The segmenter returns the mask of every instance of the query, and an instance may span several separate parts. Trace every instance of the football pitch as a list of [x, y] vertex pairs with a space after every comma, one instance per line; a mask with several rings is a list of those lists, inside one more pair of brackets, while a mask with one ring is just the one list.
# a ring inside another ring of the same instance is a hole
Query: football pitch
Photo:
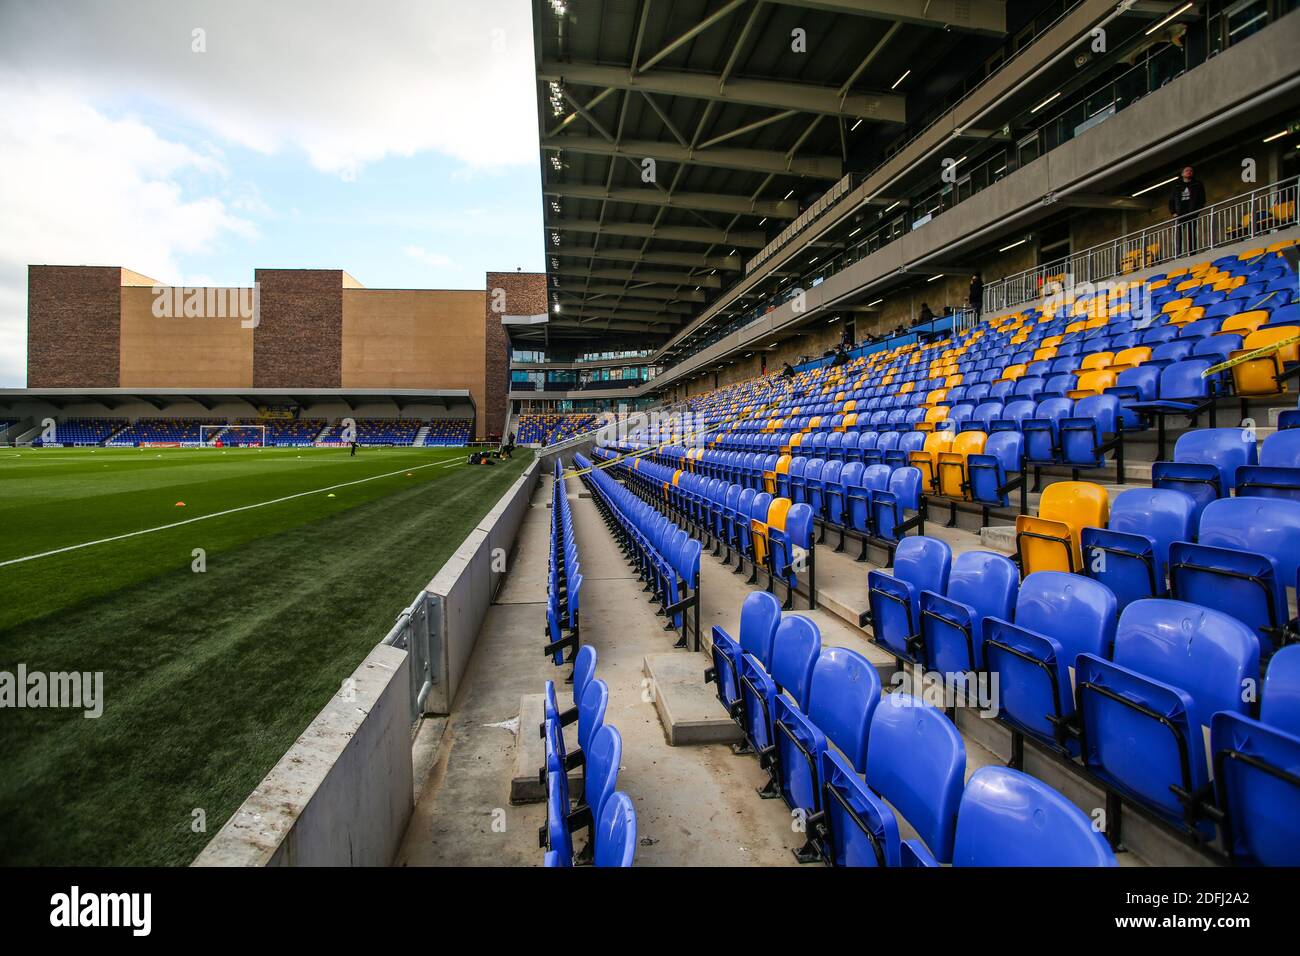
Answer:
[[530, 451], [490, 467], [468, 466], [461, 448], [362, 449], [355, 458], [345, 449], [0, 449], [0, 672], [102, 672], [102, 715], [92, 719], [71, 708], [5, 709], [0, 723], [0, 864], [184, 864], [193, 859], [472, 529], [532, 460]]

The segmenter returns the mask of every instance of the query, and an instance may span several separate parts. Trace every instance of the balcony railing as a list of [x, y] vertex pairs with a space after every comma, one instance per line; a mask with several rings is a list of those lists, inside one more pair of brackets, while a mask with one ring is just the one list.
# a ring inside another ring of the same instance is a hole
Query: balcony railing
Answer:
[[1079, 284], [1107, 281], [1172, 261], [1252, 239], [1298, 223], [1297, 210], [1300, 197], [1300, 177], [1294, 177], [1208, 206], [1191, 215], [1170, 218], [1154, 225], [990, 283], [984, 286], [983, 303], [984, 313], [996, 312], [1067, 290]]

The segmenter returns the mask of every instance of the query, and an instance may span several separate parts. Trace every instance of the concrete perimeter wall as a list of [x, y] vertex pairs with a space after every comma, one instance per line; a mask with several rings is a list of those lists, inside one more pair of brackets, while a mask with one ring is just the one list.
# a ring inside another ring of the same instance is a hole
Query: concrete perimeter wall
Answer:
[[467, 538], [426, 588], [434, 599], [434, 612], [442, 658], [436, 671], [438, 678], [426, 702], [426, 713], [449, 714], [491, 601], [506, 571], [514, 541], [540, 475], [542, 462], [539, 458], [532, 463]]
[[[200, 866], [387, 866], [393, 861], [409, 822], [413, 806], [412, 719], [408, 652], [379, 643], [191, 865]], [[517, 533], [540, 476], [540, 461], [533, 461], [427, 586], [436, 619], [437, 680], [424, 706], [428, 714], [448, 713], [454, 700], [489, 605], [503, 577]]]

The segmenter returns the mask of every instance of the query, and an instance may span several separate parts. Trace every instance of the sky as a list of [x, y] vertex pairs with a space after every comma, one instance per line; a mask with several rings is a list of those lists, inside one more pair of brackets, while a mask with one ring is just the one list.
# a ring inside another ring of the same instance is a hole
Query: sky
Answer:
[[119, 265], [172, 285], [250, 285], [257, 267], [342, 268], [371, 288], [483, 288], [484, 272], [544, 269], [530, 3], [522, 0], [0, 0], [0, 388], [26, 385], [26, 275], [28, 263]]

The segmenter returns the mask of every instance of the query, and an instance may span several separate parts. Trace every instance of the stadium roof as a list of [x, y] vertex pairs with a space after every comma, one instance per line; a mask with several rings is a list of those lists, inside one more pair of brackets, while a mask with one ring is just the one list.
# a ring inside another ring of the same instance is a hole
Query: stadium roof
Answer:
[[164, 408], [178, 400], [189, 400], [210, 409], [226, 400], [242, 400], [253, 406], [284, 404], [304, 405], [324, 401], [340, 401], [352, 408], [372, 401], [393, 401], [399, 409], [407, 406], [425, 404], [441, 404], [444, 408], [456, 404], [475, 404], [470, 391], [462, 389], [426, 390], [414, 389], [348, 389], [336, 388], [314, 389], [223, 388], [197, 389], [165, 388], [146, 389], [132, 388], [54, 388], [20, 389], [0, 389], [0, 405], [23, 401], [41, 401], [60, 407], [83, 403], [100, 403], [110, 408], [140, 401]]
[[1006, 5], [998, 0], [640, 0], [533, 0], [536, 68], [550, 320], [545, 326], [511, 331], [515, 340], [577, 338], [609, 345], [662, 344], [740, 274], [743, 263], [847, 172], [867, 168], [904, 132], [910, 104], [940, 98], [1000, 41], [1006, 29]]

